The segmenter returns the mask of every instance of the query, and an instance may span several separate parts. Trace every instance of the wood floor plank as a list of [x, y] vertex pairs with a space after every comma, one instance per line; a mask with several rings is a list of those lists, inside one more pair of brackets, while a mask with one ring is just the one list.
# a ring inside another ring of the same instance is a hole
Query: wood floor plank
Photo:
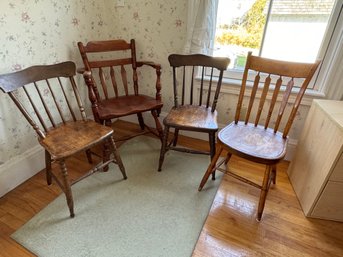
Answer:
[[[259, 190], [243, 183], [229, 176], [224, 175], [216, 196], [193, 253], [193, 257], [262, 256], [309, 256], [313, 257], [330, 256], [343, 256], [343, 223], [305, 218], [287, 175], [288, 162], [281, 162], [278, 166], [277, 183], [271, 187], [268, 195], [264, 212], [261, 222], [256, 222], [256, 213], [259, 195]], [[0, 198], [0, 256], [35, 256], [9, 237], [10, 235], [59, 195], [61, 191], [56, 184], [47, 187], [44, 171], [39, 173], [4, 196]], [[233, 156], [229, 163], [229, 168], [233, 171], [246, 175], [253, 180], [260, 181], [264, 170], [263, 166], [252, 163]], [[68, 170], [71, 179], [75, 179], [83, 174], [89, 167], [85, 154], [81, 153], [67, 162]], [[139, 131], [139, 127], [135, 124], [119, 121], [115, 125], [115, 137], [120, 137], [128, 134], [132, 131]], [[179, 142], [187, 147], [194, 147], [204, 150], [208, 149], [208, 144], [201, 140], [190, 139], [180, 135]], [[206, 193], [207, 183], [204, 188], [200, 193]], [[101, 148], [93, 149], [101, 154]], [[54, 167], [55, 173], [59, 170]]]

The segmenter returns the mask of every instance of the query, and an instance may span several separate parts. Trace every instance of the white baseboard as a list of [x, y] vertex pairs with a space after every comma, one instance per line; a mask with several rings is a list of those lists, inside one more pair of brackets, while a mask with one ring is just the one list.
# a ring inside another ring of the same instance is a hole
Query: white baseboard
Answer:
[[36, 174], [40, 171], [45, 168], [44, 150], [39, 144], [19, 156], [11, 159], [0, 166], [0, 197], [4, 195], [28, 179]]

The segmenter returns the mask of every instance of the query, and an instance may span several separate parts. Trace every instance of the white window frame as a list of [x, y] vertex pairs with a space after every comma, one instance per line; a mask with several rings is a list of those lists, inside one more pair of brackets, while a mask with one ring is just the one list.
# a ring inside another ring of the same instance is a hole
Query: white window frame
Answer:
[[[310, 83], [315, 83], [315, 87], [312, 89], [308, 89], [304, 94], [309, 97], [311, 102], [313, 98], [324, 98], [336, 100], [343, 100], [343, 25], [343, 1], [339, 0], [336, 0], [331, 17], [328, 22], [328, 28], [324, 36], [324, 39], [318, 54], [318, 59], [322, 60], [321, 64]], [[223, 80], [223, 92], [237, 94], [240, 88], [236, 87], [241, 85], [241, 79], [243, 75], [243, 71], [231, 70], [225, 72]], [[247, 85], [248, 86], [253, 84], [248, 82]], [[236, 74], [233, 77], [232, 74]]]

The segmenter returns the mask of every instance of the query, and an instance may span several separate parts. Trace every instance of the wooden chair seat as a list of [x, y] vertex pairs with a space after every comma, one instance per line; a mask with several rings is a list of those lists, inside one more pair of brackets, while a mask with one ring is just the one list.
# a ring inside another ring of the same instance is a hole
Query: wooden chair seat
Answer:
[[99, 124], [90, 120], [85, 121], [67, 122], [47, 132], [45, 138], [39, 140], [40, 144], [50, 153], [52, 159], [56, 160], [68, 157], [78, 152], [91, 147], [95, 145], [113, 134], [113, 130], [110, 128]]
[[129, 115], [156, 109], [162, 108], [163, 104], [161, 101], [149, 96], [139, 94], [141, 95], [135, 95], [121, 96], [103, 100], [98, 103], [99, 118], [102, 120], [107, 120], [112, 118], [116, 118]]
[[256, 126], [250, 123], [246, 124], [243, 122], [239, 122], [236, 124], [233, 122], [218, 132], [218, 142], [222, 144], [224, 148], [238, 156], [260, 163], [267, 164], [272, 164], [278, 162], [285, 157], [288, 138], [282, 138], [282, 133], [274, 133], [274, 130], [269, 128], [266, 129], [262, 126]]
[[178, 127], [179, 129], [197, 131], [201, 132], [205, 131], [206, 132], [210, 130], [216, 131], [218, 130], [217, 117], [217, 111], [211, 112], [211, 107], [207, 108], [203, 105], [201, 106], [187, 105], [183, 105], [185, 106], [180, 106], [176, 108], [172, 108], [167, 116], [163, 121], [164, 125], [167, 125], [171, 127]]

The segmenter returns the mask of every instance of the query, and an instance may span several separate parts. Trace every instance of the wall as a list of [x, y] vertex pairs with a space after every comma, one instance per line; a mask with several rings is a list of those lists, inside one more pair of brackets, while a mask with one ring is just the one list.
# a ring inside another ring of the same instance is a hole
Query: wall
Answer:
[[[86, 42], [90, 40], [121, 38], [126, 39], [135, 38], [137, 42], [137, 54], [139, 60], [151, 60], [161, 63], [163, 68], [162, 83], [164, 87], [163, 94], [166, 108], [169, 109], [172, 103], [170, 95], [170, 74], [166, 71], [168, 54], [172, 52], [180, 52], [184, 44], [186, 19], [187, 1], [183, 0], [166, 1], [153, 1], [125, 0], [125, 7], [115, 7], [116, 1], [108, 0], [62, 0], [58, 1], [46, 0], [1, 0], [0, 5], [0, 73], [13, 72], [37, 64], [50, 64], [73, 59], [80, 67], [81, 61], [76, 45], [78, 41]], [[38, 145], [35, 133], [21, 115], [7, 95], [0, 92], [0, 196], [7, 192], [44, 167], [43, 149]], [[147, 92], [154, 92], [154, 84], [148, 87]], [[86, 98], [85, 88], [81, 86], [83, 97]], [[79, 77], [79, 81], [84, 82]]]
[[[132, 38], [136, 39], [138, 60], [149, 60], [162, 64], [162, 95], [164, 103], [161, 120], [173, 104], [172, 94], [171, 71], [166, 57], [171, 53], [182, 53], [186, 38], [187, 0], [166, 0], [162, 1], [146, 0], [125, 0], [124, 7], [116, 7], [114, 0], [62, 0], [58, 1], [38, 0], [28, 0], [14, 1], [2, 0], [0, 4], [0, 33], [2, 37], [0, 43], [0, 73], [10, 72], [24, 68], [34, 64], [46, 64], [69, 60], [73, 60], [80, 65], [81, 61], [76, 45], [77, 41], [83, 41], [122, 38], [128, 40]], [[40, 170], [44, 168], [42, 148], [38, 145], [35, 134], [6, 95], [0, 92], [0, 196], [7, 192]], [[229, 82], [224, 88], [218, 104], [219, 120], [222, 126], [232, 120], [235, 108], [239, 87], [233, 83]], [[305, 105], [300, 110], [295, 125], [290, 134], [292, 138], [296, 139], [300, 132], [312, 98], [308, 98], [303, 101]], [[148, 78], [143, 81], [143, 86], [147, 86], [146, 93], [151, 93], [155, 91], [154, 84], [148, 84]], [[84, 99], [86, 97], [85, 87], [81, 87]], [[88, 101], [83, 102], [89, 107]]]

